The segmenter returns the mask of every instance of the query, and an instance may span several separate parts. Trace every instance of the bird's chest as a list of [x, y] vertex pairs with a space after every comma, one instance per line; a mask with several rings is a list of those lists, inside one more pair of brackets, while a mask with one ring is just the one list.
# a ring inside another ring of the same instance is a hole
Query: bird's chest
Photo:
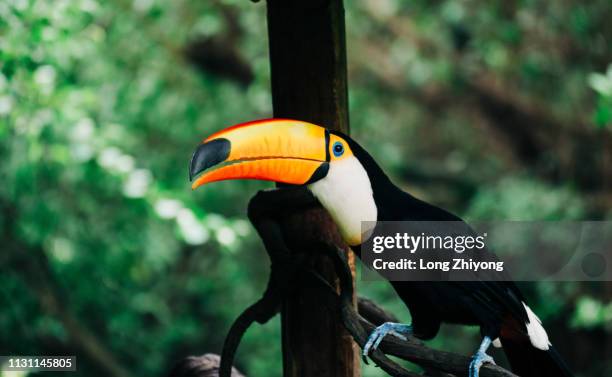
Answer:
[[327, 177], [308, 186], [309, 188], [328, 212], [338, 227], [343, 238], [350, 246], [361, 244], [362, 222], [375, 222], [377, 218], [377, 207], [373, 195], [372, 186], [366, 173], [357, 160], [353, 159], [342, 162], [331, 163]]
[[368, 227], [368, 223], [377, 221], [377, 209], [372, 196], [371, 191], [367, 192], [364, 187], [356, 187], [351, 190], [341, 191], [327, 185], [319, 185], [312, 191], [326, 209], [336, 224], [344, 240], [350, 245], [357, 245], [362, 243], [362, 231]]

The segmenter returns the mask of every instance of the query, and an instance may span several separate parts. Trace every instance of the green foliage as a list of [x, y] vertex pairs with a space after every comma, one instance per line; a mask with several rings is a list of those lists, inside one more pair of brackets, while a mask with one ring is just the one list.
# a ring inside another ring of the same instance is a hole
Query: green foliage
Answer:
[[597, 93], [598, 97], [597, 106], [595, 113], [595, 121], [598, 126], [602, 128], [612, 123], [612, 64], [608, 66], [606, 73], [607, 74], [593, 73], [588, 77], [589, 84], [593, 90]]
[[609, 329], [610, 325], [612, 322], [612, 304], [610, 303], [605, 304], [588, 296], [584, 296], [577, 302], [576, 309], [572, 322], [572, 326], [588, 328], [595, 328], [599, 326], [605, 326]]
[[[54, 280], [66, 296], [69, 308], [87, 328], [94, 329], [101, 344], [114, 352], [121, 363], [130, 366], [135, 375], [158, 375], [186, 352], [216, 351], [230, 322], [239, 310], [257, 295], [265, 281], [265, 264], [248, 263], [263, 256], [243, 215], [247, 198], [242, 193], [254, 184], [239, 184], [193, 196], [187, 180], [187, 163], [198, 140], [219, 126], [264, 116], [270, 105], [265, 75], [245, 93], [230, 83], [196, 72], [179, 54], [180, 46], [203, 31], [197, 26], [212, 17], [210, 4], [196, 7], [193, 19], [186, 23], [181, 9], [149, 2], [125, 3], [99, 3], [92, 1], [19, 1], [0, 5], [2, 32], [0, 91], [0, 144], [2, 153], [0, 201], [17, 209], [15, 218], [3, 218], [3, 222], [14, 222], [14, 232], [5, 243], [23, 243], [33, 247], [28, 252], [45, 251]], [[32, 276], [23, 276], [17, 269], [2, 273], [3, 307], [0, 334], [13, 334], [0, 343], [4, 353], [51, 354], [57, 344], [71, 345], [65, 323], [40, 307], [40, 300], [29, 287]], [[254, 15], [256, 22], [244, 22], [260, 34], [265, 30], [261, 10]], [[83, 373], [91, 376], [100, 366], [88, 365], [85, 355]], [[265, 44], [249, 51], [265, 60]], [[23, 322], [30, 336], [22, 334], [17, 324]], [[18, 336], [22, 339], [17, 346], [8, 339]], [[42, 339], [55, 339], [47, 345]]]
[[[111, 373], [82, 344], [85, 331], [132, 375], [162, 375], [184, 355], [219, 351], [232, 319], [264, 290], [268, 268], [264, 252], [244, 214], [249, 196], [267, 185], [254, 182], [224, 182], [192, 192], [186, 174], [191, 152], [200, 139], [223, 126], [271, 115], [264, 3], [253, 4], [246, 0], [208, 1], [110, 0], [12, 0], [0, 2], [0, 240], [0, 354], [78, 354], [80, 376], [106, 376]], [[584, 119], [605, 140], [612, 117], [612, 70], [609, 66], [610, 9], [608, 1], [579, 2], [429, 1], [346, 1], [352, 135], [365, 145], [398, 183], [416, 195], [474, 219], [579, 219], [610, 210], [593, 203], [589, 193], [605, 193], [606, 187], [579, 179], [584, 170], [589, 177], [603, 176], [593, 161], [605, 161], [605, 147], [571, 140], [557, 144], [556, 132], [576, 131]], [[583, 328], [611, 332], [609, 295], [574, 282], [566, 285], [539, 284], [526, 292], [545, 320], [559, 325], [551, 329], [553, 339], [580, 335]], [[547, 121], [544, 140], [533, 163], [526, 163], [512, 143], [493, 126], [506, 120], [481, 104], [494, 94], [496, 99]], [[250, 376], [278, 376], [281, 372], [279, 320], [249, 331], [236, 362]], [[192, 40], [225, 37], [223, 45], [245, 62], [255, 79], [247, 85], [188, 60], [185, 50]], [[476, 345], [476, 329], [445, 328], [432, 345], [465, 353]], [[408, 312], [385, 283], [360, 282], [359, 290], [409, 322]], [[552, 179], [546, 167], [556, 164], [561, 172]], [[366, 368], [365, 376], [381, 376], [380, 369]]]
[[576, 193], [569, 188], [563, 187], [559, 188], [536, 181], [518, 177], [511, 177], [503, 179], [489, 186], [482, 186], [478, 193], [473, 199], [466, 214], [467, 218], [488, 220], [493, 219], [520, 220], [547, 220], [580, 219], [584, 217], [583, 203], [576, 197]]

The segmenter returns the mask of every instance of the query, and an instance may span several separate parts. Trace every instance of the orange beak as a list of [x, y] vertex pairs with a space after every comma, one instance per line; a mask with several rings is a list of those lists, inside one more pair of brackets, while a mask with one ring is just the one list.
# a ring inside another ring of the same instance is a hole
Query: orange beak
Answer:
[[[234, 179], [255, 179], [300, 185], [310, 183], [322, 178], [327, 174], [329, 157], [328, 153], [329, 133], [325, 128], [305, 122], [285, 119], [269, 119], [232, 126], [216, 133], [206, 139], [194, 152], [190, 166], [190, 180], [203, 172], [192, 184], [193, 189], [210, 182]], [[216, 169], [204, 172], [205, 170], [223, 163], [227, 163]]]

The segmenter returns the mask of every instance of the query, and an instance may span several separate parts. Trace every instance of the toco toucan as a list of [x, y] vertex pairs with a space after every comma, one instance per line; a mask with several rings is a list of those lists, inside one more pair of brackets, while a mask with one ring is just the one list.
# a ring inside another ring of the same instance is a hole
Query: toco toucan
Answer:
[[[337, 225], [344, 240], [359, 257], [362, 243], [362, 221], [462, 221], [457, 216], [414, 197], [395, 186], [370, 155], [352, 139], [345, 135], [307, 122], [285, 119], [267, 119], [233, 126], [216, 133], [204, 140], [193, 154], [189, 170], [193, 189], [210, 182], [232, 179], [254, 179], [306, 186], [328, 212]], [[402, 337], [411, 334], [421, 339], [432, 339], [437, 333], [442, 322], [480, 326], [483, 339], [470, 364], [469, 376], [477, 377], [482, 363], [493, 363], [493, 358], [485, 353], [491, 344], [503, 347], [514, 372], [521, 376], [556, 377], [573, 375], [552, 346], [540, 320], [528, 306], [516, 285], [510, 281], [391, 281], [392, 286], [411, 312], [412, 324], [386, 323], [378, 327], [370, 336], [363, 351], [364, 356], [377, 347], [386, 334]], [[219, 164], [223, 166], [208, 171]]]

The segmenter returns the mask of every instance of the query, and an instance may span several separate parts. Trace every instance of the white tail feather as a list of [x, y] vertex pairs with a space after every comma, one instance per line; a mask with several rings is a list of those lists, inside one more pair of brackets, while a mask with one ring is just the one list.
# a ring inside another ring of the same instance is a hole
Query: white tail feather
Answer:
[[533, 311], [524, 303], [523, 304], [528, 316], [528, 323], [526, 323], [528, 335], [532, 345], [536, 348], [547, 351], [551, 345], [546, 332], [542, 325], [541, 321]]

